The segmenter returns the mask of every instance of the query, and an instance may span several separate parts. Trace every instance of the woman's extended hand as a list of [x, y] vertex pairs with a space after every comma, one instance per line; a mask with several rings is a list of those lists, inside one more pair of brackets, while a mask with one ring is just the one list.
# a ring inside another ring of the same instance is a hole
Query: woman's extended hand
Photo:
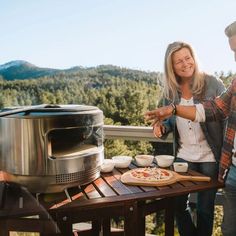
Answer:
[[173, 108], [170, 104], [169, 106], [167, 106], [161, 107], [151, 111], [147, 111], [144, 116], [145, 116], [145, 120], [147, 121], [151, 121], [153, 126], [155, 125], [153, 124], [159, 123], [159, 122], [172, 116]]
[[[170, 117], [175, 113], [175, 115], [177, 115], [183, 118], [195, 121], [196, 119], [197, 110], [195, 105], [191, 106], [175, 105], [176, 106], [169, 105], [167, 106], [161, 107], [151, 111], [147, 111], [144, 116], [146, 121], [151, 121], [152, 123], [152, 127], [155, 123], [159, 123], [164, 120]], [[199, 106], [203, 106], [202, 104], [198, 104]], [[204, 109], [204, 107], [201, 108]]]

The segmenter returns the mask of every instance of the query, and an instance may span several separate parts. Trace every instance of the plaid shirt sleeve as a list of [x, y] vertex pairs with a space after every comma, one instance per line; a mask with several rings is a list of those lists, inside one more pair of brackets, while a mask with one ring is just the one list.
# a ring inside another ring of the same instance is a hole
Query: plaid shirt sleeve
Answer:
[[232, 84], [227, 90], [214, 100], [205, 101], [203, 104], [204, 106], [205, 111], [206, 121], [214, 121], [224, 119], [227, 117], [228, 117], [230, 110], [230, 106], [232, 94]]
[[236, 80], [235, 78], [232, 82], [231, 86], [227, 89], [227, 91], [223, 93], [213, 101], [208, 101], [204, 102], [204, 106], [206, 118], [206, 121], [214, 121], [216, 120], [228, 118], [227, 126], [224, 139], [221, 157], [219, 170], [219, 174], [218, 178], [220, 182], [224, 182], [227, 176], [229, 168], [231, 164], [232, 160], [232, 151], [235, 134], [236, 126], [236, 117], [235, 113], [236, 109]]

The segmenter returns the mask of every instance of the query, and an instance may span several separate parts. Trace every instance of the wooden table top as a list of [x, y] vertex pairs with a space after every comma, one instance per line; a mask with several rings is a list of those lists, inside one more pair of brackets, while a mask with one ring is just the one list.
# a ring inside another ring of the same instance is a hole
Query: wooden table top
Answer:
[[[142, 201], [154, 199], [159, 198], [172, 197], [188, 193], [201, 191], [212, 188], [220, 188], [224, 186], [216, 180], [212, 180], [209, 182], [181, 181], [170, 185], [158, 187], [140, 186], [133, 186], [124, 184], [119, 180], [122, 174], [129, 170], [137, 167], [133, 162], [128, 168], [122, 169], [114, 169], [113, 172], [107, 173], [101, 173], [100, 177], [91, 183], [87, 185], [74, 188], [68, 190], [70, 195], [71, 199], [66, 198], [65, 194], [60, 196], [58, 193], [53, 196], [47, 195], [43, 196], [44, 202], [50, 210], [56, 209], [57, 210], [62, 211], [74, 208], [86, 209], [107, 206], [107, 204], [117, 204], [121, 203], [125, 201]], [[192, 175], [202, 175], [194, 171], [189, 170], [187, 174]]]
[[[125, 225], [124, 227], [125, 235], [145, 235], [145, 215], [150, 214], [159, 209], [165, 207], [165, 209], [169, 208], [165, 224], [165, 235], [174, 235], [174, 217], [172, 205], [172, 197], [194, 192], [205, 190], [212, 188], [220, 188], [224, 186], [214, 179], [209, 182], [183, 181], [160, 187], [138, 186], [134, 186], [123, 184], [120, 180], [121, 175], [129, 170], [137, 167], [134, 162], [128, 168], [124, 169], [115, 169], [110, 173], [102, 173], [100, 177], [85, 186], [79, 186], [71, 188], [64, 192], [52, 194], [41, 194], [35, 198], [25, 189], [18, 185], [1, 182], [3, 188], [5, 193], [2, 197], [1, 211], [0, 218], [8, 220], [11, 218], [15, 222], [11, 224], [16, 226], [16, 218], [19, 217], [40, 214], [41, 218], [49, 219], [49, 225], [55, 221], [58, 225], [63, 235], [70, 235], [73, 223], [88, 221], [93, 221], [106, 220], [102, 223], [105, 231], [109, 232], [109, 224], [106, 219], [116, 216], [125, 216]], [[25, 229], [29, 230], [29, 224], [25, 218], [24, 222], [20, 221], [21, 230], [24, 224]], [[29, 223], [32, 227], [39, 227], [40, 221], [36, 221]], [[199, 173], [189, 170], [187, 175], [201, 175]], [[48, 218], [48, 213], [52, 216], [53, 222]], [[137, 227], [130, 227], [130, 225], [137, 225]], [[95, 228], [99, 233], [99, 227]], [[161, 201], [154, 201], [157, 199], [161, 199]], [[155, 200], [153, 201], [145, 201], [147, 200]]]

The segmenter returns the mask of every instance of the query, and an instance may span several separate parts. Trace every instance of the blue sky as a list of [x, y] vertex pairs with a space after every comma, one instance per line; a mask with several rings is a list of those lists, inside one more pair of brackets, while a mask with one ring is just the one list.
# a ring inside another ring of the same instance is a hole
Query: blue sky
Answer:
[[163, 59], [167, 45], [173, 41], [182, 40], [191, 44], [195, 49], [203, 70], [210, 73], [225, 71], [236, 72], [236, 67], [233, 54], [229, 48], [227, 39], [224, 33], [224, 27], [236, 19], [236, 0], [200, 0], [196, 1], [182, 0], [39, 0], [0, 0], [0, 65], [13, 60], [25, 60], [40, 67], [61, 68], [68, 68], [74, 66], [90, 67], [105, 64], [110, 64], [128, 68], [149, 71], [163, 71]]

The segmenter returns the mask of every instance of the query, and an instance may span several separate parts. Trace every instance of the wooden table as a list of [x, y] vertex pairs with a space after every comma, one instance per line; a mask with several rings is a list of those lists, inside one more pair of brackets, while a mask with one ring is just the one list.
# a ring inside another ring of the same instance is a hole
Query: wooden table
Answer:
[[[124, 235], [129, 236], [141, 236], [145, 235], [145, 216], [163, 209], [165, 210], [165, 236], [174, 235], [174, 197], [188, 193], [201, 191], [213, 188], [220, 188], [224, 186], [217, 181], [203, 182], [182, 181], [168, 186], [158, 187], [142, 187], [125, 185], [120, 180], [120, 176], [129, 169], [126, 169], [116, 169], [111, 173], [101, 174], [100, 178], [85, 186], [68, 189], [70, 198], [67, 198], [63, 193], [48, 195], [41, 194], [39, 197], [40, 207], [32, 207], [32, 204], [27, 207], [23, 210], [15, 212], [15, 216], [12, 222], [16, 222], [18, 216], [34, 214], [45, 215], [45, 210], [49, 213], [56, 222], [60, 230], [60, 234], [55, 231], [53, 235], [72, 235], [72, 224], [87, 221], [92, 221], [92, 235], [99, 235], [99, 231], [102, 229], [103, 235], [110, 235], [110, 219], [114, 217], [120, 216], [124, 217]], [[0, 216], [0, 227], [9, 223], [9, 217], [4, 217]], [[200, 175], [199, 173], [189, 170], [188, 175]], [[6, 229], [4, 231], [0, 228], [0, 235], [8, 235], [3, 233], [10, 230]], [[40, 231], [42, 235], [49, 235], [45, 229]], [[137, 167], [133, 164], [131, 164], [129, 170]], [[25, 223], [21, 218], [21, 229]], [[38, 219], [35, 224], [42, 221]], [[45, 216], [43, 222], [45, 225]], [[34, 226], [31, 222], [30, 226]]]

